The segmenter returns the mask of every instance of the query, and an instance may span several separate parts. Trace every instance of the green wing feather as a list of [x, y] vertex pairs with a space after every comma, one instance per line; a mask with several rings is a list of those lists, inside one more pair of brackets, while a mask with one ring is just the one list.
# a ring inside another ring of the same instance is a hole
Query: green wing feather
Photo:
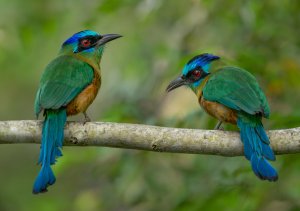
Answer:
[[252, 115], [260, 113], [264, 116], [268, 117], [270, 113], [270, 109], [266, 97], [260, 87], [255, 77], [248, 72], [242, 69], [234, 67], [225, 67], [220, 69], [216, 72], [211, 74], [210, 78], [205, 85], [203, 89], [203, 96], [206, 100], [220, 103], [232, 109], [245, 112]]
[[36, 96], [35, 103], [35, 112], [37, 116], [42, 109], [57, 109], [61, 107], [65, 106], [81, 92], [87, 85], [91, 84], [94, 76], [93, 68], [86, 63], [80, 60], [70, 56], [60, 56], [51, 62], [46, 68], [41, 78], [40, 85]]

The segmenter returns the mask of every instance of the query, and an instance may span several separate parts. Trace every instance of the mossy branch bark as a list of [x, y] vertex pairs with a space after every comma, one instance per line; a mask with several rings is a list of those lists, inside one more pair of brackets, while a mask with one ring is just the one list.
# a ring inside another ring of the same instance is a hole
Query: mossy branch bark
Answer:
[[[97, 146], [112, 147], [145, 150], [162, 152], [185, 153], [207, 154], [227, 156], [238, 156], [243, 155], [243, 149], [238, 132], [223, 131], [215, 130], [185, 129], [173, 128], [136, 124], [100, 122], [89, 122], [85, 124], [78, 122], [67, 122], [65, 129], [65, 146]], [[24, 120], [20, 121], [4, 121], [0, 122], [0, 144], [33, 143], [40, 143], [42, 123], [41, 121]], [[300, 127], [296, 128], [279, 130], [271, 130], [267, 132], [270, 138], [271, 144], [276, 154], [296, 153], [300, 152]]]

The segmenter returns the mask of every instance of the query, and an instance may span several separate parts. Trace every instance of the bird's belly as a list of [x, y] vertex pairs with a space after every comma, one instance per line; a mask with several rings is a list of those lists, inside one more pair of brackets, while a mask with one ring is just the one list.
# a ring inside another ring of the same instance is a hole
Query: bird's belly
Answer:
[[203, 96], [202, 95], [199, 99], [199, 103], [201, 106], [207, 113], [221, 121], [233, 124], [236, 124], [237, 122], [237, 115], [236, 111], [233, 110], [219, 103], [215, 102], [208, 101], [203, 98]]
[[89, 106], [94, 100], [97, 95], [99, 89], [101, 84], [101, 78], [99, 74], [95, 69], [94, 71], [94, 78], [91, 84], [89, 85], [79, 94], [67, 105], [67, 115], [75, 115], [82, 112], [85, 112]]

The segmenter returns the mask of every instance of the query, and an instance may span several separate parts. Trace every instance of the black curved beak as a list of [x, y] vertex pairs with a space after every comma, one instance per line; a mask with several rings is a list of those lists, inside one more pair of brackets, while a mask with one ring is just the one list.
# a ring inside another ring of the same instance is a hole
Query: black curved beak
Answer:
[[186, 80], [181, 76], [177, 78], [170, 83], [166, 89], [167, 92], [169, 92], [183, 85], [187, 85], [188, 84]]
[[116, 34], [104, 34], [106, 35], [101, 35], [99, 40], [97, 41], [96, 45], [99, 46], [103, 45], [109, 42], [118, 38], [122, 37], [122, 35]]

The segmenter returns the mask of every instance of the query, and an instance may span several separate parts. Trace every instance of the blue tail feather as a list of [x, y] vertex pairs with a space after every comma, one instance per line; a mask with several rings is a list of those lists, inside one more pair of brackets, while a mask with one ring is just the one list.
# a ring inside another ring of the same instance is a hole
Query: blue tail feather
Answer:
[[42, 165], [42, 167], [35, 181], [33, 189], [33, 193], [36, 194], [40, 193], [47, 192], [47, 186], [55, 183], [56, 179], [52, 170], [50, 166], [51, 165]]
[[51, 165], [55, 163], [57, 157], [62, 156], [62, 154], [60, 149], [63, 144], [63, 139], [64, 135], [63, 134], [64, 127], [66, 120], [66, 109], [61, 109], [59, 110], [47, 110], [42, 133], [42, 142], [40, 152], [39, 162], [38, 163], [42, 165], [41, 169], [35, 181], [33, 188], [33, 192], [35, 194], [47, 191], [47, 186], [54, 184], [56, 179], [52, 170]]
[[251, 162], [252, 169], [256, 176], [260, 178], [260, 179], [264, 179], [263, 178], [259, 171], [258, 167], [257, 163], [258, 165], [258, 156], [253, 153], [250, 160]]
[[263, 179], [266, 179], [270, 181], [276, 181], [278, 178], [277, 172], [276, 171], [271, 165], [264, 157], [260, 157], [258, 162], [257, 164], [259, 171], [262, 176]]
[[244, 151], [245, 157], [249, 160], [251, 160], [251, 157], [253, 153], [252, 154], [252, 149], [253, 147], [249, 144], [251, 143], [248, 139], [248, 137], [246, 133], [246, 129], [245, 131], [243, 124], [240, 128], [240, 131], [241, 139], [245, 141], [243, 141], [244, 143]]
[[258, 125], [260, 126], [255, 127], [256, 132], [260, 137], [263, 142], [268, 145], [269, 144], [270, 144], [269, 138], [268, 137], [266, 133], [262, 124]]
[[244, 144], [244, 152], [245, 156], [251, 163], [252, 169], [256, 176], [263, 180], [275, 181], [279, 178], [276, 171], [267, 160], [275, 160], [275, 156], [274, 153], [269, 145], [269, 139], [261, 123], [252, 125], [244, 122], [238, 117], [238, 126], [240, 129], [241, 138]]
[[269, 145], [263, 144], [262, 143], [262, 148], [263, 156], [269, 160], [274, 161], [276, 160], [276, 158], [273, 151]]
[[54, 147], [52, 152], [51, 153], [51, 157], [50, 161], [51, 165], [56, 163], [56, 158], [62, 156], [61, 147], [62, 149], [63, 142], [64, 133], [63, 135], [64, 130], [60, 128], [64, 128], [64, 127], [66, 120], [66, 115], [59, 115], [57, 118], [57, 120], [56, 125], [57, 123], [56, 131], [53, 133], [57, 135], [56, 136], [55, 147]]

